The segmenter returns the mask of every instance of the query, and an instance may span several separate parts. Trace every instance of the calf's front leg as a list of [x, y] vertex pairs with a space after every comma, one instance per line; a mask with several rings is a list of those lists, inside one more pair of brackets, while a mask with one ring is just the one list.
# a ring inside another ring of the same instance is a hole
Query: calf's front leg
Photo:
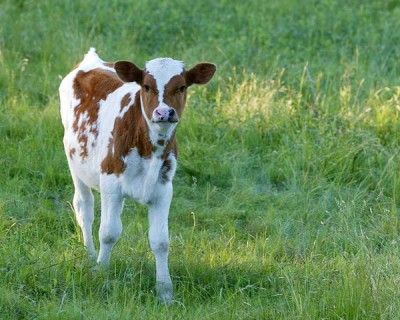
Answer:
[[122, 231], [121, 213], [122, 213], [124, 202], [122, 195], [118, 187], [113, 187], [112, 185], [103, 183], [100, 188], [101, 194], [101, 217], [99, 233], [100, 247], [99, 253], [97, 261], [101, 266], [107, 266], [109, 263], [111, 251], [115, 244], [120, 238]]
[[167, 303], [173, 301], [173, 286], [169, 272], [168, 263], [169, 237], [168, 230], [168, 222], [169, 210], [172, 197], [172, 184], [170, 183], [163, 186], [160, 195], [149, 207], [149, 238], [150, 246], [155, 256], [156, 264], [156, 289], [160, 301]]

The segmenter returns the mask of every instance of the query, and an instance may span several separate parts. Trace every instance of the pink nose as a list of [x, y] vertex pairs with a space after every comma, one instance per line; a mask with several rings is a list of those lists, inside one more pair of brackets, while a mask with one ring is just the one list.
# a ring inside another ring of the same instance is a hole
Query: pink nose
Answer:
[[171, 108], [158, 108], [154, 110], [155, 119], [156, 121], [160, 121], [161, 122], [166, 121], [164, 122], [173, 121], [177, 121], [175, 110]]

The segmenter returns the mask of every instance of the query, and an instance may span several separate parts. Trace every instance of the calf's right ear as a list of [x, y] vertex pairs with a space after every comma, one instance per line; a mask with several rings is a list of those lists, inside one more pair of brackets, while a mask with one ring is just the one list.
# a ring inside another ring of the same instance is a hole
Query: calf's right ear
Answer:
[[118, 76], [122, 81], [127, 82], [135, 82], [139, 84], [142, 84], [143, 78], [143, 70], [139, 68], [134, 64], [132, 62], [126, 61], [119, 61], [115, 62], [114, 67]]

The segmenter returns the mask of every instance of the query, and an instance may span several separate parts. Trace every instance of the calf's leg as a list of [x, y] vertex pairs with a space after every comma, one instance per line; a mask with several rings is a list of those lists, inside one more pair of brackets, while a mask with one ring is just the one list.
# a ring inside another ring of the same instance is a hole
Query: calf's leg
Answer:
[[122, 231], [121, 215], [123, 208], [124, 200], [118, 188], [108, 184], [101, 183], [100, 182], [101, 202], [101, 219], [99, 232], [100, 248], [99, 255], [97, 261], [100, 265], [107, 266], [109, 263], [111, 251], [115, 244], [120, 238]]
[[156, 264], [156, 288], [159, 299], [163, 302], [171, 302], [173, 299], [173, 286], [169, 272], [168, 263], [169, 235], [168, 234], [168, 219], [169, 211], [172, 195], [172, 184], [168, 184], [163, 187], [163, 191], [161, 196], [149, 206], [149, 238], [150, 246], [155, 256]]
[[94, 245], [92, 235], [92, 226], [94, 218], [94, 198], [91, 189], [87, 186], [78, 178], [72, 173], [75, 190], [74, 194], [73, 203], [76, 219], [82, 231], [83, 239], [85, 247], [87, 248], [91, 256], [95, 259], [97, 255]]

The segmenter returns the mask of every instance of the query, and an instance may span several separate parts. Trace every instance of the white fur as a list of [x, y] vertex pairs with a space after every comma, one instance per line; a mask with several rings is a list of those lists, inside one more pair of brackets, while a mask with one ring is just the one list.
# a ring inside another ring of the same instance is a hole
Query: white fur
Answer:
[[[171, 169], [168, 173], [169, 182], [162, 182], [162, 158], [163, 148], [159, 147], [153, 155], [148, 159], [141, 158], [136, 149], [132, 149], [128, 155], [122, 159], [126, 165], [126, 170], [120, 175], [101, 173], [101, 163], [107, 154], [115, 119], [122, 117], [133, 103], [135, 94], [141, 87], [135, 83], [126, 83], [112, 93], [107, 96], [106, 100], [100, 100], [98, 120], [90, 126], [97, 129], [98, 135], [89, 132], [90, 128], [86, 129], [88, 158], [82, 159], [80, 155], [82, 148], [77, 134], [73, 129], [75, 107], [81, 102], [75, 98], [73, 90], [73, 82], [78, 72], [87, 72], [94, 69], [99, 68], [115, 72], [113, 68], [106, 67], [92, 47], [79, 66], [64, 78], [60, 86], [61, 116], [65, 131], [64, 136], [64, 146], [75, 188], [74, 206], [78, 223], [82, 229], [84, 243], [91, 255], [97, 256], [92, 237], [93, 210], [94, 202], [91, 187], [101, 191], [101, 220], [99, 233], [100, 249], [97, 260], [99, 264], [105, 265], [109, 263], [111, 249], [120, 237], [122, 230], [121, 215], [125, 197], [129, 197], [141, 203], [149, 205], [149, 240], [156, 259], [156, 271], [157, 287], [160, 299], [169, 302], [172, 298], [172, 284], [168, 269], [168, 217], [172, 194], [172, 179], [175, 173], [176, 165], [175, 157], [170, 155]], [[183, 63], [167, 58], [152, 60], [146, 64], [147, 71], [151, 73], [156, 80], [161, 98], [165, 86], [171, 77], [183, 71]], [[169, 127], [155, 124], [145, 117], [150, 130], [150, 136], [155, 146], [158, 139], [170, 138], [175, 128], [175, 124]], [[122, 99], [127, 93], [131, 94], [131, 100], [130, 105], [120, 110]], [[88, 122], [88, 113], [82, 113], [78, 121], [79, 125]], [[70, 158], [70, 149], [76, 149], [75, 154]]]

